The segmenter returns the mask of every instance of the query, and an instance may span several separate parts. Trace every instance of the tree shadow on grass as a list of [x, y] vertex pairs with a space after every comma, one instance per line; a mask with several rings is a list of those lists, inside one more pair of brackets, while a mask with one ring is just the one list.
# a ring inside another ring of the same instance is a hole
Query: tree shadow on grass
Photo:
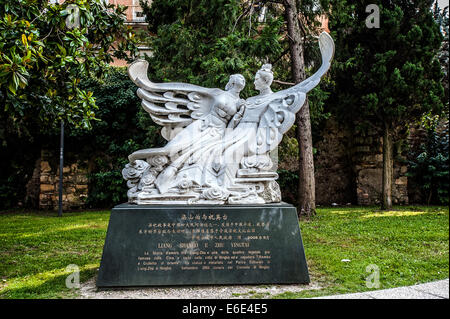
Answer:
[[[66, 280], [70, 273], [54, 276], [46, 280], [39, 284], [31, 284], [27, 285], [27, 283], [19, 284], [15, 287], [16, 283], [12, 283], [12, 287], [7, 285], [0, 294], [0, 298], [11, 299], [49, 299], [72, 298], [77, 298], [77, 288], [72, 288], [70, 289], [66, 287]], [[97, 269], [80, 270], [80, 284], [92, 278], [97, 273]]]

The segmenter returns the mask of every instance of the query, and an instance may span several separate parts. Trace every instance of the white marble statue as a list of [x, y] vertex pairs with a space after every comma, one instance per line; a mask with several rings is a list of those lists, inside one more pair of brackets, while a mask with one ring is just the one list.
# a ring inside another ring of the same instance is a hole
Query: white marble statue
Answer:
[[284, 133], [293, 125], [296, 114], [304, 104], [307, 92], [316, 86], [329, 68], [334, 52], [334, 42], [327, 33], [323, 32], [319, 37], [319, 44], [322, 57], [322, 65], [316, 73], [304, 81], [288, 89], [273, 93], [270, 87], [273, 80], [273, 75], [270, 64], [265, 65], [256, 73], [254, 84], [259, 94], [246, 100], [240, 99], [239, 94], [246, 84], [243, 75], [237, 74], [231, 76], [225, 90], [205, 88], [196, 85], [181, 83], [152, 83], [147, 76], [148, 62], [141, 60], [134, 61], [128, 68], [129, 76], [139, 88], [137, 94], [142, 100], [142, 106], [150, 115], [154, 122], [162, 126], [162, 136], [169, 142], [163, 147], [136, 151], [129, 156], [130, 163], [121, 171], [129, 188], [128, 194], [129, 202], [139, 204], [260, 204], [281, 202], [280, 190], [276, 181], [278, 175], [270, 155], [281, 141]]

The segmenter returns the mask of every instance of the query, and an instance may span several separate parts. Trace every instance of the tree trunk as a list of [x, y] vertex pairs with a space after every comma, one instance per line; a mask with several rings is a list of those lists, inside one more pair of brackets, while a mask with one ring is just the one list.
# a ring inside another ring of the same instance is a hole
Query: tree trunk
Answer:
[[[299, 147], [299, 173], [298, 196], [299, 203], [298, 206], [298, 212], [299, 216], [305, 216], [309, 217], [315, 214], [315, 184], [312, 137], [309, 106], [308, 99], [296, 116], [296, 126], [297, 124], [296, 136]], [[299, 83], [306, 78], [304, 55], [304, 45], [297, 15], [298, 15], [296, 0], [285, 0], [284, 3], [288, 32], [291, 57], [291, 66], [293, 79], [295, 83]]]
[[387, 210], [392, 208], [392, 193], [393, 171], [393, 148], [392, 133], [389, 125], [385, 124], [384, 128], [383, 137], [383, 161], [382, 184], [382, 191], [381, 210]]
[[298, 194], [300, 203], [299, 206], [299, 214], [304, 215], [309, 217], [315, 214], [315, 186], [314, 165], [312, 141], [312, 136], [310, 118], [309, 104], [307, 100], [304, 105], [296, 117], [297, 130], [296, 131], [296, 137], [299, 142], [299, 177]]

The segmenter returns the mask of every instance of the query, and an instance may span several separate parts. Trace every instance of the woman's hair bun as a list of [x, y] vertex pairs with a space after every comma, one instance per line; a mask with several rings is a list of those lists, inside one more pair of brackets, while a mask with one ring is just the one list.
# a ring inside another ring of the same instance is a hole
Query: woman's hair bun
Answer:
[[262, 71], [271, 72], [272, 72], [272, 65], [270, 64], [264, 64], [261, 68], [260, 70]]

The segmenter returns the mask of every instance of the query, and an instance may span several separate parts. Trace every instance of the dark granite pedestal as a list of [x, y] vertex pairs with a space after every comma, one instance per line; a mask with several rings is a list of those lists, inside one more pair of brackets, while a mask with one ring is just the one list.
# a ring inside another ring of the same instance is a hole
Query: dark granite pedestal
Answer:
[[97, 287], [152, 286], [234, 284], [270, 284], [309, 283], [309, 277], [296, 210], [293, 206], [285, 203], [260, 205], [218, 206], [135, 205], [121, 204], [112, 209], [97, 282]]

